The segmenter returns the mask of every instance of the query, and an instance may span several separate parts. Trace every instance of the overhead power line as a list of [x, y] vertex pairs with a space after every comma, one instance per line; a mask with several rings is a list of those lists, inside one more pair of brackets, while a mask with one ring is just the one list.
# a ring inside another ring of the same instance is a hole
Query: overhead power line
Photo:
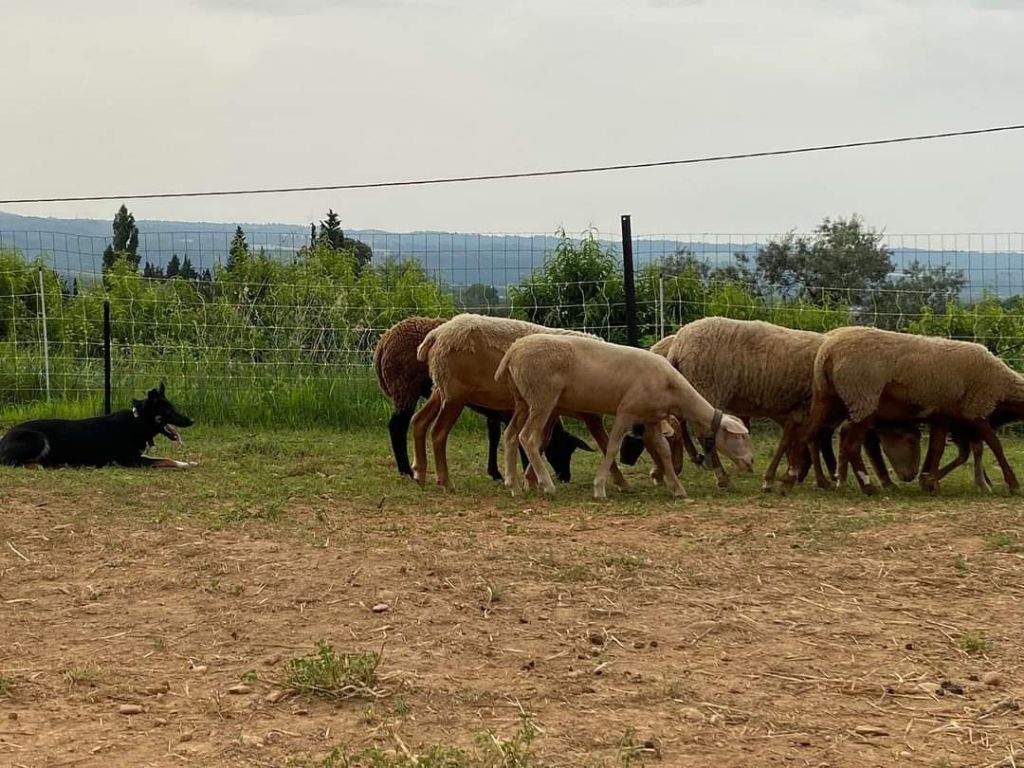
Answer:
[[45, 197], [4, 199], [0, 205], [22, 204], [101, 201], [253, 195], [391, 188], [560, 176], [699, 164], [810, 153], [987, 134], [1023, 130], [1024, 124], [1004, 126], [812, 146], [681, 159], [549, 170], [358, 183], [218, 190]]

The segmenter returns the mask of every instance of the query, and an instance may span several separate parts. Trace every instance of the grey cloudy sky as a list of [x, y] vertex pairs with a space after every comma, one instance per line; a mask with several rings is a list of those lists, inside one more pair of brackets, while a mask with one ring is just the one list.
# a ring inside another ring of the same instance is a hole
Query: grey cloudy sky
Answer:
[[[0, 198], [357, 182], [656, 160], [1024, 122], [1024, 0], [360, 0], [3, 1], [0, 142]], [[856, 211], [889, 232], [1021, 231], [1023, 132], [830, 154], [584, 176], [428, 188], [129, 203], [138, 218], [303, 223], [334, 207], [349, 227], [547, 232], [557, 227], [614, 229], [620, 213], [631, 213], [640, 232], [776, 232]], [[11, 213], [110, 218], [116, 203], [6, 206]]]

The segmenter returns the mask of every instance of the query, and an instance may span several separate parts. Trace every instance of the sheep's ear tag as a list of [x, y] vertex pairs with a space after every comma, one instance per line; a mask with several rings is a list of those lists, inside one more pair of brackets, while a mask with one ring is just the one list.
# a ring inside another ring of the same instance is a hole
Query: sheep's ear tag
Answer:
[[702, 446], [706, 455], [711, 455], [715, 450], [716, 437], [718, 429], [720, 428], [723, 416], [723, 412], [716, 408], [713, 417], [708, 434], [701, 439]]

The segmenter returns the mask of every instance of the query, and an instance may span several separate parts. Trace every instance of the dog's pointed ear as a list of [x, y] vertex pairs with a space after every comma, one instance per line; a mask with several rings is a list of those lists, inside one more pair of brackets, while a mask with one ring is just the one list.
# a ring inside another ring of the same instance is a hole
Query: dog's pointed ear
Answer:
[[571, 435], [574, 444], [577, 449], [588, 452], [594, 452], [594, 449], [585, 441], [575, 435]]
[[158, 393], [159, 391], [159, 395], [164, 396], [165, 392], [165, 383], [162, 379], [160, 382]]

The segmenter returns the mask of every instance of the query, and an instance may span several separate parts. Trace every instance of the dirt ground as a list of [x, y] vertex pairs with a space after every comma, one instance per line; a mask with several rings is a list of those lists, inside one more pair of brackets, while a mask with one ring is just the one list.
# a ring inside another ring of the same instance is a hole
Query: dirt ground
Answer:
[[[434, 743], [466, 746], [486, 728], [509, 736], [525, 711], [541, 732], [531, 748], [539, 765], [1009, 766], [1024, 763], [1021, 709], [1024, 561], [1016, 534], [987, 535], [1018, 515], [1016, 502], [988, 500], [974, 507], [827, 509], [817, 516], [779, 498], [725, 508], [699, 502], [660, 507], [643, 514], [548, 506], [543, 500], [512, 505], [452, 496], [437, 510], [393, 509], [308, 499], [291, 507], [292, 525], [256, 521], [219, 529], [185, 517], [169, 522], [112, 515], [104, 498], [84, 499], [72, 512], [61, 497], [5, 502], [0, 513], [0, 672], [7, 688], [0, 697], [0, 763], [13, 766], [162, 765], [316, 765], [338, 745], [416, 751]], [[381, 699], [337, 702], [303, 695], [273, 700], [289, 658], [309, 653], [320, 638], [342, 651], [383, 650]], [[121, 714], [124, 704], [139, 705], [139, 714]], [[228, 692], [241, 682], [250, 692]]]

